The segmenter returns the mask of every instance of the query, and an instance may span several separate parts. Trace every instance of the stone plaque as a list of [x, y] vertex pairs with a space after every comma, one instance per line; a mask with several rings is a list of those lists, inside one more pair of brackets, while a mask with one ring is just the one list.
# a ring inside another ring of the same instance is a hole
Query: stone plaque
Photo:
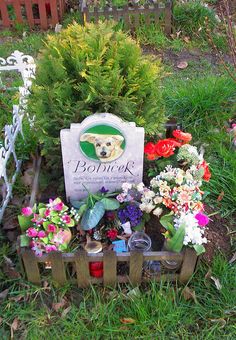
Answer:
[[100, 113], [89, 116], [81, 124], [71, 124], [70, 129], [65, 129], [61, 130], [61, 142], [63, 161], [65, 183], [67, 199], [75, 200], [86, 197], [87, 193], [86, 189], [93, 193], [104, 187], [110, 191], [119, 190], [123, 182], [138, 183], [142, 181], [143, 173], [144, 128], [136, 127], [135, 123], [128, 123], [123, 121], [115, 115], [107, 113]]

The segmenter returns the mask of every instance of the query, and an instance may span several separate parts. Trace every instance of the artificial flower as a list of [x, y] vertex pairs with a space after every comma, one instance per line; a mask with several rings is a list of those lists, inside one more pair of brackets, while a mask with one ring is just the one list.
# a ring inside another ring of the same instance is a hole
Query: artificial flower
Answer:
[[39, 238], [43, 238], [46, 237], [46, 233], [42, 230], [41, 229], [38, 233], [37, 237]]
[[57, 231], [57, 227], [55, 225], [51, 224], [50, 223], [47, 227], [47, 231], [50, 232], [55, 233]]
[[156, 153], [159, 157], [163, 157], [167, 158], [174, 154], [175, 147], [175, 143], [172, 140], [168, 139], [162, 139], [164, 140], [159, 140], [156, 144], [155, 149]]
[[172, 134], [173, 134], [174, 137], [184, 142], [188, 142], [192, 140], [192, 135], [190, 133], [186, 133], [180, 130], [174, 130]]
[[198, 225], [203, 227], [207, 225], [209, 222], [209, 217], [206, 215], [202, 213], [199, 213], [195, 215], [195, 219], [198, 221]]
[[34, 228], [33, 227], [28, 229], [27, 230], [26, 232], [27, 236], [32, 237], [32, 238], [37, 237], [38, 233], [38, 231]]
[[202, 160], [204, 161], [200, 164], [199, 168], [203, 168], [204, 169], [204, 173], [203, 178], [206, 182], [210, 182], [209, 181], [211, 177], [211, 173], [209, 169], [209, 167], [205, 160]]
[[106, 233], [108, 234], [106, 234], [109, 239], [113, 241], [114, 240], [115, 240], [118, 234], [118, 231], [115, 229], [111, 229]]
[[22, 215], [27, 216], [27, 217], [32, 215], [33, 213], [33, 211], [31, 207], [23, 207], [21, 211]]
[[156, 150], [156, 146], [153, 142], [149, 142], [145, 145], [144, 149], [144, 153], [147, 155], [147, 159], [150, 160], [155, 160], [157, 157]]

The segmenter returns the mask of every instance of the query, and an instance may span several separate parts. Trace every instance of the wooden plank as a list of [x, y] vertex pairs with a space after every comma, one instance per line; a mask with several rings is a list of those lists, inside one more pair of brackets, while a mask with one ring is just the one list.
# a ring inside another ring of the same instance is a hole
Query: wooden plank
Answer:
[[11, 22], [9, 16], [7, 6], [5, 2], [1, 1], [0, 2], [0, 10], [2, 19], [2, 23], [4, 27], [9, 27], [11, 26]]
[[28, 23], [31, 29], [34, 25], [34, 19], [33, 15], [32, 4], [31, 0], [27, 1], [25, 3], [26, 14]]
[[143, 253], [139, 252], [131, 252], [130, 259], [130, 271], [129, 273], [130, 281], [132, 285], [137, 285], [141, 283], [142, 277], [143, 259]]
[[182, 283], [186, 283], [189, 280], [193, 273], [196, 265], [197, 260], [197, 256], [195, 250], [190, 248], [186, 248], [185, 250], [183, 262], [181, 270], [179, 277], [179, 281]]
[[39, 269], [35, 254], [29, 249], [22, 249], [21, 251], [21, 255], [22, 257], [25, 270], [28, 280], [29, 281], [37, 285], [40, 285], [41, 282]]
[[76, 266], [77, 280], [78, 287], [83, 288], [85, 288], [89, 286], [90, 285], [90, 281], [89, 264], [87, 257], [87, 253], [84, 251], [80, 251], [76, 253], [76, 258], [75, 262]]
[[[182, 261], [184, 256], [184, 252], [178, 253], [171, 252], [165, 251], [157, 251], [155, 252], [145, 252], [143, 253], [145, 262], [146, 261], [156, 261], [167, 260], [172, 261], [170, 260]], [[102, 253], [98, 253], [100, 254], [88, 254], [87, 257], [88, 261], [91, 262], [98, 261], [96, 262], [103, 261], [104, 254]], [[73, 262], [76, 260], [77, 256], [75, 253], [62, 253], [63, 261], [66, 262]], [[117, 261], [122, 262], [126, 262], [130, 260], [130, 253], [128, 252], [126, 253], [121, 253], [117, 254]], [[50, 261], [49, 256], [49, 254], [44, 254], [40, 257], [36, 258], [37, 262], [42, 263], [47, 262], [45, 261]]]
[[46, 30], [48, 28], [48, 24], [47, 17], [46, 13], [45, 0], [39, 0], [38, 5], [39, 10], [40, 22], [41, 28]]
[[57, 1], [59, 0], [50, 0], [51, 17], [51, 22], [54, 27], [55, 27], [58, 22], [59, 24], [59, 19], [57, 5]]
[[165, 27], [164, 29], [166, 34], [170, 35], [172, 31], [172, 1], [168, 0], [170, 1], [166, 2], [165, 9]]
[[117, 257], [115, 252], [113, 251], [104, 251], [103, 271], [104, 283], [105, 286], [115, 286], [117, 281]]
[[57, 252], [51, 252], [50, 255], [50, 260], [52, 268], [52, 276], [53, 280], [59, 284], [61, 286], [62, 286], [67, 283], [67, 280], [65, 271], [65, 267], [62, 255], [62, 254], [63, 253], [55, 251]]
[[23, 21], [21, 10], [20, 1], [18, 0], [14, 0], [12, 4], [13, 5], [16, 17], [16, 21], [20, 23], [24, 22]]

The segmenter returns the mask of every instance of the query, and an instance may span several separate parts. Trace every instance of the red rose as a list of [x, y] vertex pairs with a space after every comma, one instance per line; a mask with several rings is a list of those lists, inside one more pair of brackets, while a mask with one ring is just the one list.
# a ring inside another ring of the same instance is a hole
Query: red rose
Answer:
[[145, 145], [144, 149], [144, 153], [147, 154], [147, 159], [150, 160], [155, 160], [157, 157], [155, 149], [155, 144], [151, 142], [149, 142]]
[[112, 229], [107, 232], [107, 237], [112, 240], [115, 240], [117, 236], [118, 233], [116, 229]]
[[192, 140], [192, 135], [190, 133], [186, 133], [180, 130], [174, 130], [172, 134], [173, 134], [174, 137], [180, 140], [185, 142], [186, 143]]
[[208, 182], [209, 181], [211, 177], [211, 173], [209, 169], [208, 165], [204, 159], [203, 161], [200, 165], [199, 168], [203, 168], [204, 170], [204, 172], [203, 179]]
[[155, 147], [156, 153], [159, 157], [163, 157], [167, 158], [174, 154], [175, 147], [175, 143], [170, 139], [162, 139], [164, 140], [160, 140], [157, 142]]

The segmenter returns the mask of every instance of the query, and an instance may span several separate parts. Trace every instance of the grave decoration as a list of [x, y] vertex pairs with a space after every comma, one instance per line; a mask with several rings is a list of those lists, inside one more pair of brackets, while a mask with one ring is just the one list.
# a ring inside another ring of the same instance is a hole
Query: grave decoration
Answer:
[[[77, 247], [80, 243], [88, 253], [96, 253], [106, 249], [114, 249], [118, 252], [125, 252], [131, 249], [132, 242], [128, 242], [129, 238], [135, 234], [141, 231], [145, 240], [145, 224], [149, 219], [151, 214], [158, 216], [162, 225], [167, 230], [164, 234], [166, 239], [165, 247], [168, 251], [180, 252], [184, 246], [193, 247], [198, 255], [204, 252], [204, 245], [207, 241], [204, 235], [204, 229], [209, 222], [209, 218], [204, 211], [203, 199], [207, 196], [201, 189], [202, 182], [210, 180], [210, 172], [206, 162], [195, 146], [190, 145], [191, 135], [175, 129], [173, 137], [160, 140], [156, 143], [146, 143], [144, 150], [147, 158], [157, 162], [160, 168], [163, 162], [164, 169], [155, 177], [151, 179], [149, 189], [141, 182], [137, 184], [126, 182], [122, 183], [120, 189], [116, 192], [110, 191], [108, 181], [106, 182], [107, 188], [101, 187], [99, 191], [92, 193], [84, 186], [87, 193], [86, 198], [70, 201], [72, 206], [70, 210], [60, 199], [50, 200], [48, 204], [42, 204], [36, 205], [32, 208], [28, 207], [22, 209], [22, 214], [19, 218], [20, 227], [25, 234], [21, 236], [22, 246], [30, 246], [37, 256], [56, 250], [64, 251], [68, 249], [68, 244], [71, 238], [70, 228], [76, 226], [74, 234], [77, 241], [72, 243]], [[87, 126], [78, 133], [76, 125], [76, 134], [72, 137], [81, 140], [81, 136], [89, 134]], [[101, 161], [94, 164], [102, 165]], [[169, 164], [165, 165], [166, 158]], [[150, 243], [148, 249], [152, 248]], [[100, 136], [96, 137], [100, 140]]]

